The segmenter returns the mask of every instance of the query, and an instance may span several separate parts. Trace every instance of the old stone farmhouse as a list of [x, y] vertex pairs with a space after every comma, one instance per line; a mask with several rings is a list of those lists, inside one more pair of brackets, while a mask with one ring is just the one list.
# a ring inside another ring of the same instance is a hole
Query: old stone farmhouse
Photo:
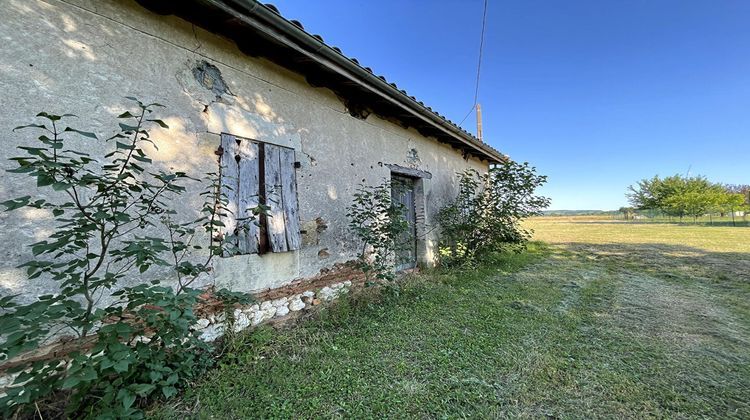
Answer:
[[[156, 164], [197, 175], [218, 170], [217, 150], [221, 150], [243, 183], [237, 190], [255, 192], [267, 185], [281, 185], [272, 211], [277, 217], [248, 234], [239, 254], [215, 259], [210, 282], [239, 291], [261, 292], [313, 280], [320, 285], [347, 280], [346, 264], [358, 254], [347, 228], [346, 209], [358, 184], [376, 184], [391, 178], [408, 183], [410, 192], [405, 202], [412, 222], [412, 246], [403, 257], [402, 268], [434, 262], [437, 239], [433, 223], [436, 210], [456, 193], [456, 172], [471, 168], [482, 171], [503, 159], [502, 155], [378, 74], [306, 30], [298, 21], [284, 19], [274, 7], [249, 0], [1, 0], [3, 17], [0, 21], [0, 80], [3, 110], [0, 114], [3, 169], [9, 168], [8, 158], [16, 155], [15, 146], [29, 140], [11, 128], [30, 122], [39, 111], [77, 114], [80, 128], [110, 136], [116, 127], [115, 116], [130, 106], [125, 95], [167, 105], [158, 113], [171, 128], [152, 132], [159, 148], [151, 152]], [[31, 257], [26, 245], [49, 233], [49, 214], [27, 210], [0, 216], [3, 237], [0, 264], [0, 290], [4, 294], [36, 295], [46, 290], [44, 282], [28, 281], [17, 265]], [[3, 200], [28, 193], [27, 179], [4, 173], [0, 191]], [[197, 187], [179, 204], [181, 212], [197, 211], [201, 202]], [[81, 138], [78, 147], [103, 155], [98, 145]], [[232, 197], [236, 206], [242, 205], [242, 197]]]

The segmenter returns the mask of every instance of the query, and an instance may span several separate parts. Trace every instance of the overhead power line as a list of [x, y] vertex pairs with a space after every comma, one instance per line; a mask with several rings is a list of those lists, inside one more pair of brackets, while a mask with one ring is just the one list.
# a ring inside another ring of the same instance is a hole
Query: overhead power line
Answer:
[[484, 37], [486, 25], [487, 8], [488, 4], [488, 0], [484, 0], [484, 4], [482, 20], [478, 61], [476, 78], [475, 87], [475, 92], [472, 106], [466, 115], [459, 124], [460, 125], [468, 118], [475, 109], [478, 101], [478, 97], [480, 82], [481, 66], [483, 54]]

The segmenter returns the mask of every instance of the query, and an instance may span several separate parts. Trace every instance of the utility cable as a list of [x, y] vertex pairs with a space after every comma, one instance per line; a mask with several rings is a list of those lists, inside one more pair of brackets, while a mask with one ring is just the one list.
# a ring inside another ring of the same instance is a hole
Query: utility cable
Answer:
[[488, 0], [484, 0], [484, 7], [483, 11], [481, 32], [477, 71], [474, 98], [472, 106], [466, 115], [461, 121], [458, 125], [461, 125], [475, 109], [478, 101], [478, 97], [480, 78], [481, 67], [483, 52], [484, 37], [486, 25], [486, 21]]

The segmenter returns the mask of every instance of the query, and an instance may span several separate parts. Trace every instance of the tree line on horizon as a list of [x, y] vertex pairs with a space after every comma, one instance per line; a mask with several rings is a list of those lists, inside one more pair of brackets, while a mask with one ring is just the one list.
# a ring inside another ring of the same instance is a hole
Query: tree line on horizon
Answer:
[[691, 217], [695, 220], [699, 217], [709, 214], [732, 215], [739, 211], [750, 211], [750, 185], [735, 185], [712, 182], [702, 176], [683, 176], [679, 174], [662, 178], [658, 176], [648, 179], [643, 179], [628, 187], [627, 196], [632, 208], [621, 208], [627, 217], [627, 210], [648, 210], [657, 211], [667, 216], [682, 219], [686, 217]]

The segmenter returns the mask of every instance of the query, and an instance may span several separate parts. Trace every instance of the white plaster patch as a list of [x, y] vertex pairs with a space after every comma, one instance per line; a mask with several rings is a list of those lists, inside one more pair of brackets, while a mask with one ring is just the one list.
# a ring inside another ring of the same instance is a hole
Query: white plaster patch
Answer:
[[256, 254], [238, 255], [226, 258], [213, 259], [214, 268], [213, 273], [217, 287], [224, 287], [231, 290], [245, 292], [255, 292], [260, 290], [278, 287], [292, 279], [300, 276], [300, 255], [299, 251], [281, 253], [269, 253], [262, 256]]

